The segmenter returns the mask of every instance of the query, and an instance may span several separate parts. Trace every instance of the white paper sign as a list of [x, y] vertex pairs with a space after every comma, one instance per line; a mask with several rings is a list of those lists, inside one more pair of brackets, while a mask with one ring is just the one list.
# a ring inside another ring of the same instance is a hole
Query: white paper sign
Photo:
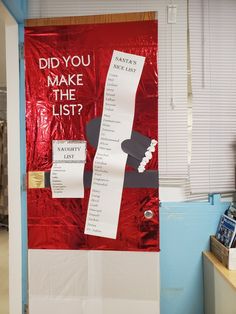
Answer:
[[121, 52], [119, 51], [114, 51], [106, 80], [102, 118], [97, 151], [94, 159], [92, 183], [88, 208], [85, 230], [85, 234], [93, 235], [115, 239], [117, 234], [118, 221], [123, 188], [125, 167], [127, 159], [127, 154], [122, 151], [121, 146], [122, 141], [131, 137], [135, 107], [135, 101], [136, 93], [145, 61], [145, 57]]
[[86, 142], [82, 141], [53, 141], [53, 166], [51, 170], [50, 180], [53, 198], [84, 198], [84, 182], [83, 184], [84, 167], [86, 156]]
[[54, 140], [53, 143], [53, 162], [82, 162], [84, 163], [86, 159], [86, 143], [85, 141], [67, 140], [69, 141], [61, 140]]

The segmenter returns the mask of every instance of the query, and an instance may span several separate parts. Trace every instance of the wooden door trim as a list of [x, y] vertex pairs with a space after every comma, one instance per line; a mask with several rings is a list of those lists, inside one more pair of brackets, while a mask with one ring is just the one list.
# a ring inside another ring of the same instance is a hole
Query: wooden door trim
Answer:
[[50, 18], [27, 19], [25, 19], [25, 27], [46, 26], [72, 25], [85, 24], [96, 24], [107, 23], [126, 22], [152, 20], [156, 20], [156, 12], [140, 12], [138, 13], [132, 13], [110, 14], [99, 15], [83, 16], [64, 17]]

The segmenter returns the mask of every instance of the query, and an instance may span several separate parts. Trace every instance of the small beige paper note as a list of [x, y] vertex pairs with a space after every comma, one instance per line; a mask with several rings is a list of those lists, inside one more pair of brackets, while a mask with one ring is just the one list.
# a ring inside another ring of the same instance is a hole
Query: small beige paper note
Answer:
[[31, 188], [45, 188], [45, 176], [43, 171], [31, 171], [29, 172], [28, 173], [28, 187]]

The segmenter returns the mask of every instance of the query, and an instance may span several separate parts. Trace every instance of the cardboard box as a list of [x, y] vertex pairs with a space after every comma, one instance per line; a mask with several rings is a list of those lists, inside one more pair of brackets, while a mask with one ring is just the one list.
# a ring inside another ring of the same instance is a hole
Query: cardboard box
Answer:
[[210, 239], [210, 249], [211, 251], [222, 264], [230, 270], [236, 270], [236, 248], [231, 248], [229, 249], [227, 248], [214, 237], [216, 236], [211, 236]]

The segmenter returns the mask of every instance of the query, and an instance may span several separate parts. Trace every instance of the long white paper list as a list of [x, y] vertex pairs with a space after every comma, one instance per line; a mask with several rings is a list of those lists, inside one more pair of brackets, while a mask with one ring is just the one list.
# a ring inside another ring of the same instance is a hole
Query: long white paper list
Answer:
[[114, 50], [106, 80], [104, 98], [103, 111], [97, 151], [94, 159], [92, 183], [85, 228], [85, 234], [116, 239], [124, 177], [125, 167], [127, 158], [127, 154], [122, 151], [121, 146], [122, 141], [131, 137], [132, 128], [135, 108], [135, 101], [136, 93], [145, 61], [145, 57], [121, 52]]

